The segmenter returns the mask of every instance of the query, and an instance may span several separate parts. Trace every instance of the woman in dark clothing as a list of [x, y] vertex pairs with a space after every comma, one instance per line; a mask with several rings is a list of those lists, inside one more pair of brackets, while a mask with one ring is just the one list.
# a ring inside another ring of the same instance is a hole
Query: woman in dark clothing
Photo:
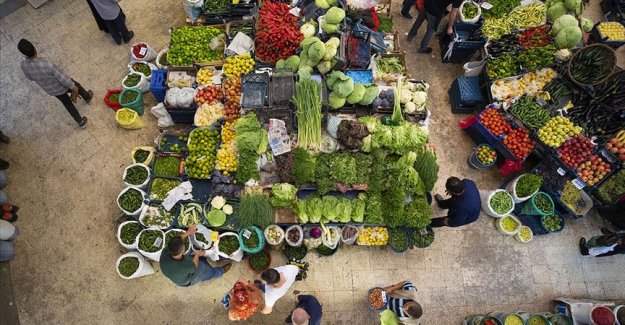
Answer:
[[[122, 39], [126, 44], [133, 38], [134, 34], [133, 32], [128, 30], [125, 24], [125, 18], [123, 13], [117, 2], [119, 0], [89, 0], [97, 12], [98, 16], [103, 20], [107, 30], [118, 45], [121, 45]], [[94, 16], [101, 30], [103, 30], [101, 23], [94, 12]]]

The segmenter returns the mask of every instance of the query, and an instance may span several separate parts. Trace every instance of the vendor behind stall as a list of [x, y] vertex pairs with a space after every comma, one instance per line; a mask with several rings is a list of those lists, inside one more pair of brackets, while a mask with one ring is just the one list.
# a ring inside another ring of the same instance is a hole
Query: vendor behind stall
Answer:
[[480, 214], [481, 204], [479, 192], [475, 184], [472, 180], [466, 179], [461, 180], [456, 177], [449, 177], [446, 182], [446, 193], [452, 197], [446, 200], [439, 194], [435, 194], [435, 200], [442, 209], [448, 209], [448, 213], [446, 217], [436, 218], [432, 218], [431, 227], [440, 227], [445, 226], [454, 227], [458, 227], [469, 224], [477, 220]]

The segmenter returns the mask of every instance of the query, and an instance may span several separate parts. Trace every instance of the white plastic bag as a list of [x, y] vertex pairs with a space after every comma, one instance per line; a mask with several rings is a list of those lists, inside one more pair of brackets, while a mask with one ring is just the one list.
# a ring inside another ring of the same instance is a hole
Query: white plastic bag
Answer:
[[[216, 248], [220, 257], [227, 258], [238, 262], [242, 260], [243, 256], [243, 251], [239, 246], [239, 249], [231, 254], [232, 255], [227, 255], [219, 250], [219, 240], [216, 244]], [[219, 235], [220, 240], [222, 237], [229, 236], [233, 236], [237, 238], [238, 239], [239, 238], [238, 234], [237, 234], [233, 232], [226, 232]]]
[[[144, 256], [148, 258], [157, 262], [159, 262], [161, 254], [165, 246], [165, 242], [164, 233], [162, 230], [154, 229], [143, 229], [137, 236], [137, 245], [139, 245], [140, 239], [142, 234], [147, 231], [156, 231], [160, 233], [161, 235], [160, 240], [161, 238], [161, 247], [158, 251], [154, 252], [148, 252], [144, 251], [138, 246], [137, 248], [139, 252], [140, 253]], [[153, 243], [158, 245], [158, 243], [157, 242]]]
[[[138, 42], [140, 43], [135, 43], [130, 49], [130, 51], [131, 57], [133, 61], [150, 61], [154, 60], [157, 56], [157, 52], [146, 43], [144, 42]], [[133, 48], [136, 46], [141, 46], [144, 48], [140, 51], [139, 56], [135, 55]]]
[[[132, 59], [128, 66], [130, 72], [141, 74], [141, 75], [145, 76], [148, 81], [151, 80], [152, 73], [153, 71], [158, 69], [159, 68], [155, 65], [142, 60], [132, 61]], [[135, 68], [133, 67], [134, 63], [142, 63], [148, 65], [149, 69], [150, 67], [151, 72], [149, 76], [147, 76], [142, 73], [133, 69]]]
[[163, 103], [160, 103], [150, 109], [151, 113], [158, 119], [158, 126], [164, 128], [172, 126], [175, 124], [169, 113], [165, 107]]
[[341, 237], [341, 230], [339, 227], [335, 226], [329, 226], [327, 227], [322, 227], [322, 243], [326, 246], [331, 249], [335, 249], [340, 241]]
[[177, 96], [176, 100], [177, 104], [177, 107], [182, 108], [186, 108], [190, 107], [193, 103], [194, 102], [195, 90], [194, 88], [186, 87], [185, 88], [181, 88], [179, 92], [175, 95]]
[[514, 203], [519, 203], [527, 201], [529, 199], [541, 189], [537, 189], [535, 192], [528, 196], [524, 197], [519, 197], [516, 193], [516, 185], [518, 181], [524, 174], [517, 177], [513, 180], [506, 186], [506, 191], [510, 194], [512, 198]]
[[[122, 177], [122, 179], [127, 187], [132, 187], [144, 190], [147, 188], [150, 179], [151, 173], [151, 171], [149, 167], [144, 164], [140, 163], [135, 163], [125, 168]], [[143, 168], [147, 172], [147, 176], [143, 183], [136, 185], [131, 184], [125, 181], [129, 169], [136, 166], [138, 166]]]
[[[136, 146], [131, 152], [131, 153], [133, 164], [136, 163], [142, 163], [147, 166], [150, 166], [155, 154], [155, 148], [150, 146]], [[135, 158], [135, 153], [139, 150], [147, 151], [150, 153], [149, 154], [145, 161], [141, 162], [138, 162]]]
[[[354, 244], [358, 236], [358, 232], [359, 232], [357, 227], [350, 225], [345, 225], [341, 230], [341, 240], [344, 244], [349, 245], [350, 245]], [[355, 231], [354, 235], [353, 235], [350, 237], [345, 237], [344, 235], [344, 231], [347, 229], [354, 229]]]
[[126, 221], [120, 224], [117, 231], [117, 237], [118, 241], [122, 246], [128, 250], [136, 250], [137, 248], [137, 239], [136, 236], [134, 240], [131, 244], [127, 244], [122, 241], [121, 237], [121, 233], [122, 229], [125, 225], [135, 223], [135, 224], [139, 224], [140, 223], [134, 220], [129, 220], [131, 221]]
[[[154, 274], [155, 272], [149, 262], [148, 263], [142, 255], [138, 253], [133, 251], [134, 252], [129, 252], [119, 257], [116, 263], [116, 270], [119, 276], [125, 279], [132, 279]], [[139, 265], [136, 271], [131, 275], [127, 277], [123, 275], [119, 272], [119, 265], [122, 259], [126, 257], [130, 257], [137, 258], [139, 262]]]
[[[145, 222], [145, 218], [151, 215], [157, 215], [154, 213], [158, 213], [162, 216], [164, 214], [159, 213], [159, 207], [154, 207], [149, 204], [145, 204], [142, 209], [139, 218], [139, 222], [145, 227], [151, 229], [158, 229], [163, 230], [167, 229], [171, 227], [175, 218], [174, 211], [166, 211], [163, 213], [170, 213], [171, 219], [166, 225], [160, 226], [155, 225], [147, 226]], [[160, 206], [164, 209], [164, 206]], [[150, 215], [147, 214], [150, 213]]]
[[167, 55], [168, 52], [168, 48], [165, 48], [159, 52], [155, 61], [155, 63], [158, 68], [158, 69], [165, 70], [167, 69], [169, 65], [161, 64], [160, 62], [163, 55]]
[[123, 78], [122, 85], [123, 89], [135, 89], [140, 91], [144, 93], [149, 91], [149, 87], [150, 85], [148, 79], [142, 74], [136, 73], [141, 77], [138, 84], [132, 87], [129, 87], [125, 86], [125, 82], [128, 77], [130, 74]]
[[[271, 225], [264, 229], [264, 235], [267, 243], [272, 246], [274, 247], [278, 247], [279, 246], [284, 242], [285, 234], [284, 230], [279, 226], [277, 225]], [[273, 230], [277, 232], [279, 236], [277, 240], [271, 240], [271, 239], [268, 235], [271, 230]]]
[[514, 208], [514, 201], [511, 209], [502, 214], [499, 214], [492, 209], [490, 205], [490, 201], [493, 195], [499, 192], [503, 192], [509, 195], [509, 193], [505, 192], [507, 191], [502, 189], [499, 189], [489, 192], [480, 191], [481, 203], [482, 209], [490, 216], [496, 218], [501, 218], [513, 212]]
[[198, 225], [196, 226], [197, 230], [196, 234], [197, 233], [204, 235], [204, 237], [208, 242], [209, 243], [205, 243], [195, 239], [195, 234], [194, 234], [188, 237], [191, 238], [191, 243], [196, 247], [200, 249], [206, 250], [210, 248], [213, 243], [213, 231], [207, 228], [202, 225]]
[[[180, 234], [178, 235], [181, 235], [185, 233], [185, 231], [181, 229], [171, 229], [165, 232], [165, 238], [167, 238], [167, 234], [171, 232], [176, 232]], [[186, 250], [184, 254], [187, 255], [188, 255], [192, 252], [192, 248], [193, 246], [190, 240], [190, 236], [188, 237], [189, 241], [189, 246], [187, 250]], [[167, 243], [165, 240], [164, 249], [168, 248], [167, 247]]]
[[171, 88], [167, 89], [165, 97], [165, 103], [170, 107], [178, 107], [177, 99], [178, 97], [178, 93], [180, 90], [180, 88], [173, 87], [175, 88]]
[[481, 73], [486, 62], [485, 60], [482, 60], [478, 61], [472, 61], [468, 62], [463, 65], [464, 71], [464, 76], [470, 77], [471, 76], [479, 76]]
[[131, 189], [133, 189], [139, 191], [142, 195], [142, 196], [145, 201], [146, 194], [143, 190], [132, 187], [125, 187], [119, 194], [116, 201], [120, 210], [129, 216], [138, 216], [141, 212], [145, 203], [144, 201], [141, 206], [135, 211], [127, 211], [122, 208], [119, 204], [119, 198], [127, 191]]
[[[465, 23], [469, 23], [473, 24], [478, 22], [480, 18], [481, 14], [481, 6], [477, 3], [473, 1], [464, 1], [459, 8], [458, 11], [460, 18], [461, 21]], [[463, 16], [463, 9], [465, 5], [472, 5], [476, 7], [477, 8], [477, 12], [476, 16], [470, 19]]]
[[10, 241], [16, 238], [19, 234], [20, 233], [18, 228], [8, 221], [1, 219], [0, 220], [0, 240], [6, 241]]
[[[303, 229], [301, 226], [297, 225], [293, 225], [286, 229], [285, 234], [285, 240], [288, 245], [294, 247], [299, 247], [301, 244], [304, 238], [304, 234]], [[288, 234], [292, 231], [294, 231], [299, 233], [299, 238], [296, 242], [292, 241], [288, 238]]]
[[202, 13], [204, 4], [204, 0], [183, 0], [183, 6], [186, 14], [188, 18], [194, 21], [199, 18], [199, 17]]

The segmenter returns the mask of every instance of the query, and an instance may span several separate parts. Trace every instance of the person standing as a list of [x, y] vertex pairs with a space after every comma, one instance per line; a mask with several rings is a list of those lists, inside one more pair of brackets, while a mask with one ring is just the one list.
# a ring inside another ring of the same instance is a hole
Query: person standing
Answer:
[[298, 325], [320, 325], [322, 317], [322, 307], [318, 300], [314, 296], [310, 295], [297, 295], [297, 303], [295, 308], [287, 318], [285, 321], [287, 324]]
[[395, 314], [401, 324], [410, 325], [415, 325], [420, 324], [418, 320], [422, 315], [422, 307], [417, 301], [416, 288], [410, 281], [403, 281], [394, 285], [383, 288], [388, 297], [388, 303], [387, 308]]
[[27, 58], [20, 63], [21, 68], [27, 79], [34, 81], [45, 91], [50, 95], [55, 97], [60, 100], [73, 118], [80, 127], [85, 127], [87, 122], [87, 118], [80, 115], [74, 104], [79, 94], [85, 102], [89, 105], [94, 93], [90, 90], [86, 90], [77, 82], [68, 76], [54, 64], [42, 58], [38, 57], [36, 49], [32, 43], [25, 39], [21, 39], [18, 43], [18, 50]]
[[124, 19], [124, 16], [117, 0], [90, 0], [100, 17], [103, 19], [108, 31], [114, 40], [120, 46], [122, 42], [127, 43], [134, 37], [134, 32], [127, 29]]
[[432, 218], [431, 227], [443, 227], [441, 226], [457, 227], [469, 224], [475, 221], [479, 218], [481, 206], [480, 195], [475, 183], [472, 180], [466, 179], [461, 180], [456, 177], [449, 177], [446, 182], [446, 193], [452, 197], [446, 200], [439, 194], [435, 194], [435, 200], [442, 209], [448, 209], [448, 213], [446, 217], [436, 218]]
[[196, 233], [197, 229], [195, 226], [190, 226], [188, 230], [181, 235], [172, 238], [169, 242], [166, 249], [162, 252], [159, 262], [162, 273], [178, 286], [185, 287], [215, 278], [219, 278], [225, 273], [229, 271], [231, 264], [227, 264], [223, 267], [217, 267], [213, 268], [206, 259], [201, 257], [205, 256], [205, 250], [195, 251], [193, 257], [184, 254], [186, 250], [183, 240], [192, 234]]
[[[0, 158], [0, 171], [8, 169], [10, 167], [10, 163]], [[6, 144], [9, 144], [10, 143], [10, 139], [8, 136], [4, 135], [2, 131], [0, 131], [0, 142], [2, 142]], [[0, 189], [4, 187], [0, 185]], [[0, 179], [1, 181], [1, 176]]]
[[452, 8], [447, 26], [447, 35], [452, 35], [453, 31], [453, 26], [460, 6], [463, 0], [425, 0], [423, 8], [419, 12], [418, 16], [408, 34], [408, 42], [410, 42], [416, 35], [423, 22], [427, 20], [427, 30], [421, 42], [418, 52], [421, 53], [432, 53], [432, 48], [428, 46], [433, 36], [436, 34], [437, 28], [442, 18], [445, 14], [448, 6], [452, 3]]
[[287, 293], [292, 284], [294, 283], [299, 272], [299, 267], [292, 265], [287, 265], [265, 270], [261, 275], [262, 283], [264, 283], [265, 301], [265, 305], [261, 312], [264, 314], [269, 314], [271, 313], [276, 302]]

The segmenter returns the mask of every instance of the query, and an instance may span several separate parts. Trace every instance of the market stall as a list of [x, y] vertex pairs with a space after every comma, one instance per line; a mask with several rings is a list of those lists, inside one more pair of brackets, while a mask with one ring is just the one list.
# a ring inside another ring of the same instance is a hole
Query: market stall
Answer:
[[[118, 239], [129, 250], [138, 250], [141, 255], [124, 256], [117, 267], [121, 277], [131, 278], [147, 263], [144, 257], [156, 261], [171, 238], [191, 225], [198, 225], [200, 232], [189, 237], [188, 252], [194, 247], [207, 249], [209, 259], [247, 260], [251, 270], [259, 272], [269, 267], [272, 258], [267, 249], [282, 250], [289, 259], [300, 260], [312, 249], [324, 257], [349, 246], [379, 246], [400, 253], [412, 248], [427, 248], [435, 238], [431, 227], [431, 192], [438, 175], [436, 153], [428, 144], [428, 83], [408, 75], [387, 5], [359, 8], [335, 1], [303, 1], [293, 7], [279, 2], [266, 2], [258, 7], [251, 23], [227, 19], [225, 24], [172, 27], [169, 47], [154, 58], [161, 69], [152, 68], [152, 63], [136, 60], [131, 63], [132, 71], [122, 84], [135, 94], [129, 100], [123, 92], [118, 96], [117, 119], [122, 128], [140, 128], [143, 106], [133, 102], [142, 99], [144, 81], [149, 78], [149, 89], [160, 104], [150, 110], [159, 117], [159, 126], [178, 125], [159, 134], [154, 147], [139, 147], [132, 151], [132, 163], [122, 175], [126, 186], [116, 200], [120, 208], [132, 220], [119, 226]], [[130, 50], [140, 56], [145, 55], [147, 44], [139, 43]], [[115, 93], [111, 91], [106, 100], [113, 102]]]
[[[625, 28], [620, 22], [593, 22], [583, 17], [584, 5], [581, 0], [536, 2], [494, 1], [487, 6], [481, 5], [481, 20], [477, 21], [478, 28], [486, 38], [485, 46], [476, 54], [483, 60], [465, 64], [466, 74], [454, 82], [449, 92], [453, 113], [481, 112], [458, 123], [477, 144], [467, 161], [475, 169], [496, 168], [510, 179], [502, 184], [499, 196], [508, 198], [494, 197], [495, 192], [489, 193], [490, 201], [482, 202], [485, 210], [494, 210], [495, 225], [505, 234], [525, 237], [520, 241], [530, 241], [532, 236], [560, 231], [564, 226], [564, 217], [581, 218], [593, 208], [615, 204], [625, 193], [624, 145], [625, 135], [625, 73], [616, 64], [615, 48], [620, 47], [625, 39]], [[455, 29], [465, 28], [466, 22], [458, 22]]]

